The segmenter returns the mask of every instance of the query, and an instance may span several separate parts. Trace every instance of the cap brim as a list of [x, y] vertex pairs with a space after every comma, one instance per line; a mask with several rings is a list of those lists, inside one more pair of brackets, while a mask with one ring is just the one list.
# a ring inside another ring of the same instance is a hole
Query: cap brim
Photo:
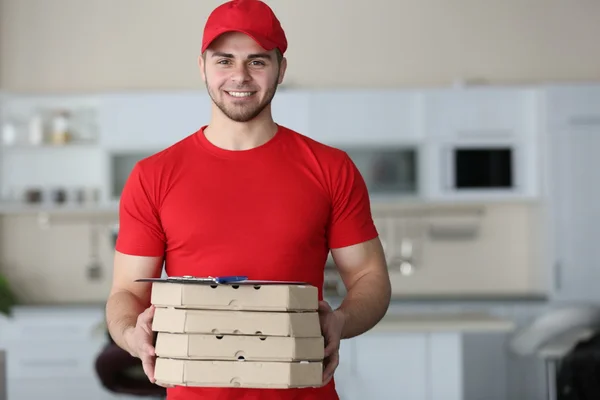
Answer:
[[208, 40], [205, 43], [201, 50], [203, 54], [209, 46], [218, 38], [222, 35], [226, 33], [233, 32], [237, 32], [245, 34], [250, 37], [266, 51], [270, 51], [276, 48], [277, 46], [275, 43], [262, 36], [252, 32], [244, 30], [238, 29], [227, 29], [216, 33]]

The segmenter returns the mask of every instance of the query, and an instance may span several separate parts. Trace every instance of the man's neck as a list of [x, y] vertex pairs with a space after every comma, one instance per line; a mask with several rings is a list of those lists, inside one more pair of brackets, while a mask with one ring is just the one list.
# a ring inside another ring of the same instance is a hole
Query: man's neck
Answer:
[[204, 132], [205, 137], [213, 144], [218, 147], [228, 150], [248, 150], [262, 145], [269, 141], [276, 134], [278, 127], [273, 120], [270, 113], [264, 112], [251, 121], [245, 122], [234, 122], [218, 111], [213, 113], [211, 120]]

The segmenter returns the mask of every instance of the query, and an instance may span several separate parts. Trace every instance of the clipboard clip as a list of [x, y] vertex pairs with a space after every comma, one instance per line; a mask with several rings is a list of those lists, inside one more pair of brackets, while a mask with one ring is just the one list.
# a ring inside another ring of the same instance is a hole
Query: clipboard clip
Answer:
[[202, 282], [219, 284], [232, 283], [244, 281], [249, 278], [246, 276], [237, 276], [205, 277], [182, 276], [180, 277], [167, 277], [165, 281], [172, 282], [176, 282], [183, 283], [187, 282], [191, 283], [198, 282]]

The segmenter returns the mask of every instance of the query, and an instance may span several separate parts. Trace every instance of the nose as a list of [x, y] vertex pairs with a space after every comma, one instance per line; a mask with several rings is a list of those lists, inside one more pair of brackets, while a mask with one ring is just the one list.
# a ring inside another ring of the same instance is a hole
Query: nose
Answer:
[[238, 84], [244, 83], [250, 81], [251, 77], [248, 70], [246, 65], [243, 63], [241, 63], [237, 65], [236, 66], [232, 73], [231, 79]]

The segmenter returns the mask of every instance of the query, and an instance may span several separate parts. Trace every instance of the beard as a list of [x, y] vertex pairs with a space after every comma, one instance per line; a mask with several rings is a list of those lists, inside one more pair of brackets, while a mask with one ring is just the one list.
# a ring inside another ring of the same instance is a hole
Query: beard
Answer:
[[[215, 105], [220, 109], [223, 114], [233, 121], [238, 122], [247, 122], [252, 120], [261, 114], [264, 109], [270, 104], [276, 92], [278, 85], [278, 79], [276, 79], [274, 83], [268, 88], [262, 101], [257, 103], [253, 102], [243, 101], [239, 104], [226, 104], [222, 97], [220, 101], [219, 98], [211, 89], [206, 81], [206, 85], [208, 93]], [[244, 91], [247, 89], [241, 88], [236, 88], [235, 90]]]

